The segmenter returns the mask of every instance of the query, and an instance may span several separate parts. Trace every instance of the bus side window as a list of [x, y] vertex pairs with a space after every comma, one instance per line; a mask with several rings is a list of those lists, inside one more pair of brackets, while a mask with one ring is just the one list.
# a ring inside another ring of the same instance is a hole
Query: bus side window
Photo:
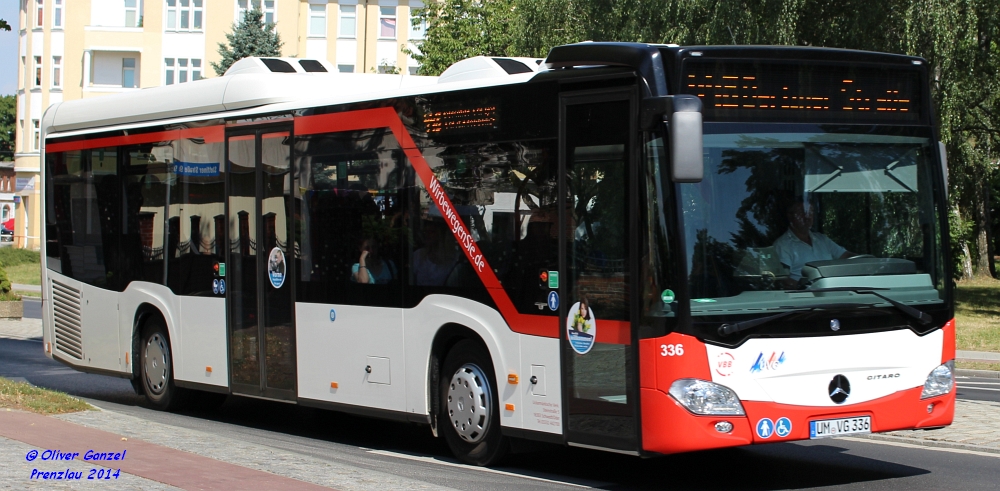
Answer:
[[[301, 249], [298, 263], [299, 301], [342, 303], [375, 306], [398, 306], [400, 296], [396, 294], [372, 295], [372, 289], [398, 289], [402, 286], [401, 253], [407, 237], [398, 218], [403, 202], [399, 197], [402, 180], [402, 155], [394, 138], [382, 132], [344, 132], [296, 137], [296, 176], [301, 196], [296, 205], [296, 231]], [[365, 261], [361, 257], [363, 252], [367, 252]], [[359, 272], [363, 281], [358, 281]]]

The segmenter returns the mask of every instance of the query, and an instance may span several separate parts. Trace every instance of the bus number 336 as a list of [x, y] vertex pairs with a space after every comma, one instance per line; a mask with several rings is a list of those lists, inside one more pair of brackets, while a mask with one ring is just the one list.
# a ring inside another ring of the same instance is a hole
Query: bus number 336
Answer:
[[660, 346], [661, 350], [661, 356], [683, 356], [684, 352], [683, 344], [664, 344]]

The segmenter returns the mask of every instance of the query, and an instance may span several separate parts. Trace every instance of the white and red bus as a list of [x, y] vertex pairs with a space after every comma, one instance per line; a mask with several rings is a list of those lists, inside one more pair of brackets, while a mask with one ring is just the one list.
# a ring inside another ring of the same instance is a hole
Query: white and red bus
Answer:
[[914, 57], [830, 49], [774, 47], [690, 47], [613, 43], [585, 43], [554, 48], [545, 60], [479, 57], [457, 63], [438, 78], [334, 73], [325, 61], [246, 58], [222, 77], [55, 105], [44, 116], [44, 349], [49, 356], [79, 370], [127, 378], [155, 406], [168, 410], [194, 392], [233, 394], [426, 424], [466, 463], [493, 464], [520, 438], [643, 455], [948, 425], [953, 420], [955, 339], [946, 211], [946, 168], [934, 125], [926, 62]]

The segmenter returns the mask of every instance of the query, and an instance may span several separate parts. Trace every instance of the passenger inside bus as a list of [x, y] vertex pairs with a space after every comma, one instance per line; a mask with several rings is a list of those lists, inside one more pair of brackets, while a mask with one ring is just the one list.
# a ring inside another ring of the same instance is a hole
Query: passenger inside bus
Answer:
[[453, 240], [448, 240], [448, 231], [444, 222], [440, 219], [427, 219], [421, 221], [421, 229], [423, 246], [413, 251], [411, 273], [413, 277], [411, 283], [422, 286], [444, 286], [459, 262], [459, 256]]
[[351, 281], [355, 283], [368, 284], [388, 284], [397, 276], [395, 266], [391, 260], [383, 259], [379, 254], [379, 244], [376, 238], [367, 238], [362, 240], [359, 246], [360, 255], [359, 262], [352, 265], [351, 272]]
[[839, 259], [845, 259], [856, 255], [833, 241], [823, 234], [811, 230], [814, 216], [811, 205], [806, 201], [798, 199], [791, 202], [786, 209], [786, 217], [788, 221], [788, 230], [776, 240], [773, 245], [779, 260], [789, 271], [789, 276], [776, 282], [781, 288], [790, 289], [798, 288], [801, 277], [802, 267], [807, 263], [813, 261]]

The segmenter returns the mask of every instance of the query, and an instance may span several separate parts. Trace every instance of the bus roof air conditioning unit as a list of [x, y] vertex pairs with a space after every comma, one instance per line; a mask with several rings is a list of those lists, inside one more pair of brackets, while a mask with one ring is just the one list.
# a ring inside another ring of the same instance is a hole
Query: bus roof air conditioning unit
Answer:
[[223, 76], [227, 76], [239, 74], [266, 73], [328, 73], [337, 71], [325, 60], [267, 57], [247, 57], [234, 62]]
[[477, 56], [456, 62], [443, 72], [439, 78], [437, 83], [445, 83], [507, 76], [525, 73], [533, 73], [538, 71], [541, 65], [541, 60], [532, 58], [510, 58]]

